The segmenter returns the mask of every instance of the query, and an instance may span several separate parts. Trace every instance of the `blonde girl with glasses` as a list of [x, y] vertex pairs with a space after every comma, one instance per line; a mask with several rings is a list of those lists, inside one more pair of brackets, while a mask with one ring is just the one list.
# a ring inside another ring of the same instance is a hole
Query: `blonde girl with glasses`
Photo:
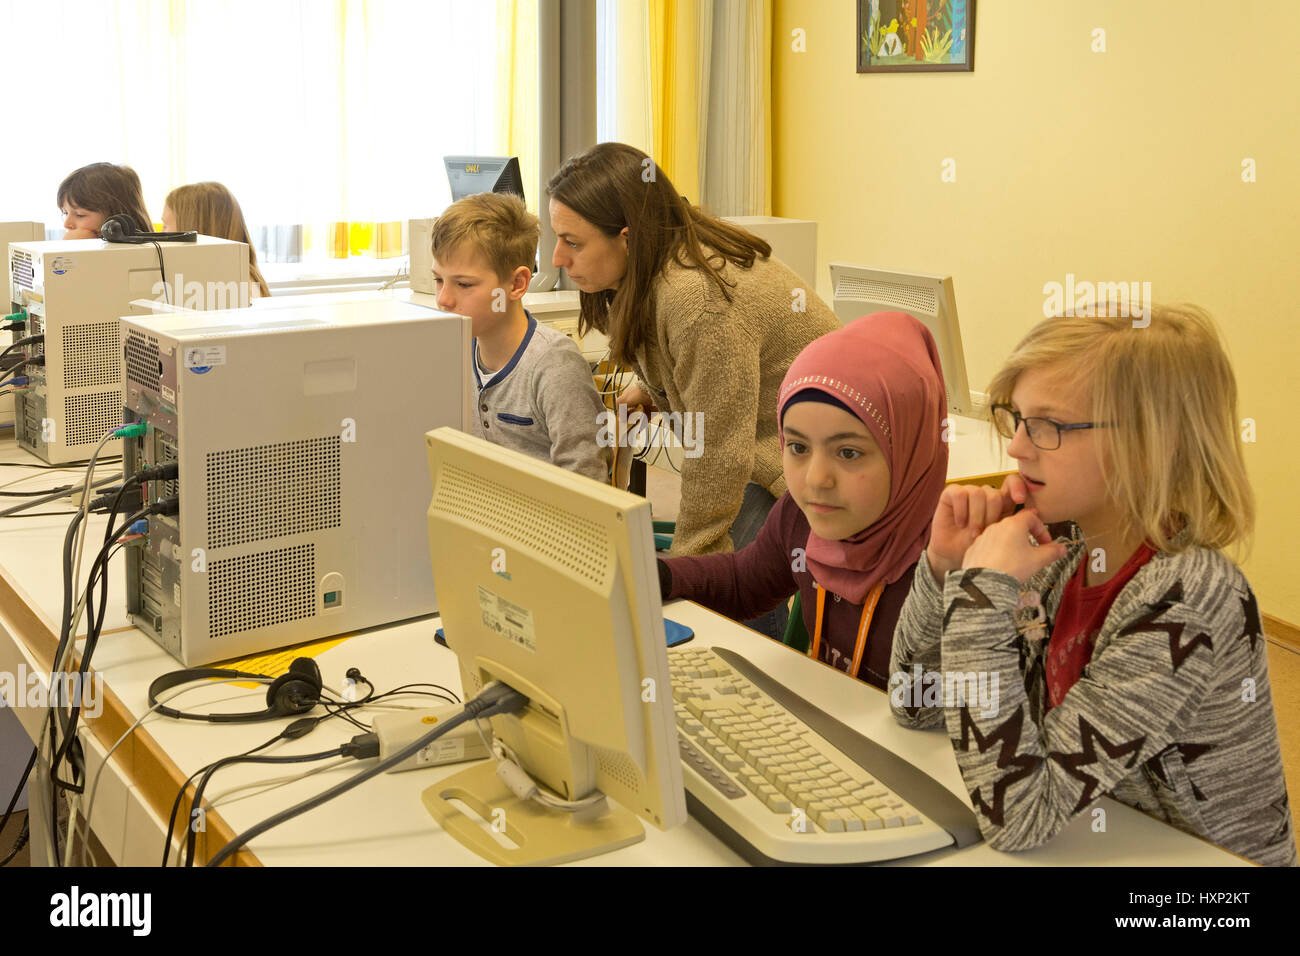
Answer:
[[[1096, 801], [1108, 795], [1262, 865], [1296, 865], [1297, 855], [1269, 684], [1266, 648], [1257, 601], [1241, 569], [1223, 552], [1245, 547], [1253, 530], [1254, 506], [1238, 438], [1235, 377], [1213, 322], [1195, 306], [1157, 307], [1146, 329], [1121, 318], [1055, 318], [1039, 324], [1021, 342], [988, 388], [995, 422], [1019, 468], [999, 490], [953, 485], [942, 494], [895, 637], [891, 663], [894, 714], [909, 727], [945, 725], [985, 838], [998, 850], [1020, 850], [1042, 845], [1067, 826], [1089, 826]], [[925, 695], [916, 675], [974, 672], [1000, 691], [995, 707]]]

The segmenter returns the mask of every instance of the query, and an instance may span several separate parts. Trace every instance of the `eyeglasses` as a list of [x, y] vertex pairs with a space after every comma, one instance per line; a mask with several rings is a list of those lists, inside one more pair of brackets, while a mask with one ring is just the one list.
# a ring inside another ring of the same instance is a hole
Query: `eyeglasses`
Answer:
[[1032, 444], [1041, 450], [1059, 450], [1063, 432], [1105, 427], [1105, 423], [1088, 423], [1062, 424], [1046, 418], [1038, 417], [1022, 417], [1018, 412], [1006, 405], [994, 405], [991, 410], [994, 426], [1002, 436], [1009, 439], [1015, 436], [1022, 422], [1025, 426], [1027, 435]]

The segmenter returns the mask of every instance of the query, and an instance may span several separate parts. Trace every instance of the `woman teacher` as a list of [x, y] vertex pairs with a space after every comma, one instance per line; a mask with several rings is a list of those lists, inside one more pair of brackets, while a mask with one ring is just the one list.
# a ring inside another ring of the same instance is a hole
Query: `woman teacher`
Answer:
[[618, 404], [679, 413], [702, 413], [701, 454], [683, 459], [681, 503], [672, 550], [674, 556], [728, 551], [751, 542], [775, 501], [786, 490], [777, 426], [777, 392], [792, 361], [813, 340], [842, 326], [832, 311], [795, 273], [771, 255], [770, 244], [736, 226], [709, 216], [683, 198], [649, 156], [625, 144], [603, 143], [566, 161], [548, 184], [550, 218], [557, 238], [553, 260], [580, 289], [580, 333], [595, 328], [608, 336], [613, 362], [634, 367], [638, 380], [618, 397]]

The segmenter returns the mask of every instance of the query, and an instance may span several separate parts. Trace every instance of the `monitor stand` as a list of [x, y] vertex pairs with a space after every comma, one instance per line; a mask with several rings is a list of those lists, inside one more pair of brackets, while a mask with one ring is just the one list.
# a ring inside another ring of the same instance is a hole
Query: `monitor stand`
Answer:
[[[604, 800], [586, 810], [572, 813], [550, 809], [533, 800], [521, 800], [497, 777], [494, 761], [488, 759], [443, 780], [422, 792], [422, 802], [437, 822], [463, 845], [494, 864], [535, 866], [557, 864], [588, 858], [642, 841], [646, 833], [634, 813]], [[489, 824], [502, 827], [505, 835], [516, 844], [517, 850], [506, 847], [485, 830], [482, 824], [449, 802], [454, 799], [463, 802]]]

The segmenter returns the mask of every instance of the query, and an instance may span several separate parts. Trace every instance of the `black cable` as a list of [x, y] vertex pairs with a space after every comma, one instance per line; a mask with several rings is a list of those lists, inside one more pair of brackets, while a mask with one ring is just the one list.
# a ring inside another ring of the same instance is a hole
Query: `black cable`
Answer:
[[19, 378], [18, 371], [29, 365], [35, 365], [39, 367], [44, 365], [44, 356], [36, 356], [24, 360], [6, 369], [0, 377], [0, 386], [11, 379]]
[[[45, 493], [40, 497], [33, 498], [21, 504], [12, 506], [0, 512], [0, 517], [13, 515], [45, 503], [67, 496], [71, 493], [76, 493], [72, 488], [58, 491]], [[121, 478], [117, 475], [94, 482], [92, 489], [117, 481]], [[82, 490], [83, 485], [74, 490]]]
[[315, 796], [266, 819], [240, 834], [224, 846], [205, 866], [211, 867], [218, 866], [253, 838], [350, 790], [407, 759], [462, 723], [504, 713], [516, 713], [528, 705], [528, 699], [505, 684], [491, 683], [472, 700], [466, 703], [462, 711], [437, 725], [429, 732], [386, 759]]
[[[54, 667], [58, 665], [68, 645], [74, 596], [72, 551], [78, 527], [83, 517], [82, 512], [77, 511], [65, 535], [62, 557], [62, 565], [64, 589], [64, 599], [60, 623], [60, 638], [52, 659]], [[58, 858], [58, 839], [56, 789], [54, 785], [53, 767], [51, 768], [50, 823], [56, 862]], [[51, 755], [57, 750], [57, 726], [62, 718], [56, 702], [52, 700], [47, 718]], [[51, 684], [55, 673], [52, 669]]]
[[[148, 240], [154, 246], [157, 254], [164, 295], [165, 304], [170, 305], [170, 299], [167, 278], [163, 260], [163, 254], [159, 242], [155, 240]], [[180, 289], [177, 293], [180, 294]]]
[[[211, 767], [211, 763], [201, 767], [190, 775], [182, 784], [178, 791], [170, 814], [168, 828], [164, 843], [162, 866], [166, 867], [170, 856], [171, 842], [180, 805], [187, 789], [194, 779]], [[286, 737], [287, 732], [295, 727], [300, 721], [292, 724], [279, 734], [263, 743], [252, 748], [238, 756], [248, 756], [266, 748], [283, 739], [297, 739], [292, 737]]]
[[14, 846], [8, 856], [0, 862], [1, 869], [14, 859], [27, 843], [30, 833], [30, 817], [23, 820], [24, 822]]
[[39, 334], [26, 337], [18, 340], [0, 352], [0, 362], [13, 351], [30, 344], [42, 343], [45, 338], [43, 334]]
[[[136, 521], [160, 511], [158, 505], [143, 507], [126, 520], [102, 546], [89, 571], [86, 594], [87, 637], [78, 669], [78, 678], [82, 687], [88, 674], [91, 660], [99, 638], [107, 603], [107, 561], [108, 553], [119, 538], [125, 535]], [[64, 759], [75, 737], [75, 731], [80, 711], [79, 701], [70, 708], [67, 723], [64, 730], [64, 741], [52, 762], [51, 772], [53, 776], [58, 763]], [[101, 605], [97, 617], [94, 608], [94, 590], [97, 576], [101, 578]], [[64, 788], [79, 791], [78, 787], [60, 783]], [[110, 526], [116, 517], [114, 513], [110, 518]]]
[[63, 517], [71, 516], [80, 512], [65, 511], [60, 512], [27, 512], [15, 514], [6, 514], [0, 515], [0, 518], [15, 519], [20, 519], [34, 517], [54, 516]]
[[[171, 498], [140, 509], [128, 519], [103, 546], [91, 566], [86, 590], [88, 634], [78, 670], [78, 687], [84, 687], [93, 653], [97, 645], [107, 603], [107, 557], [117, 538], [124, 536], [135, 521], [152, 514], [169, 512], [178, 506], [178, 499]], [[58, 864], [58, 834], [56, 805], [58, 789], [81, 792], [81, 785], [58, 778], [59, 765], [72, 754], [76, 743], [76, 727], [80, 712], [80, 698], [68, 711], [66, 722], [56, 699], [51, 705], [56, 719], [50, 722], [51, 759], [50, 766], [52, 844]], [[64, 560], [65, 586], [64, 619], [61, 628], [61, 638], [54, 660], [58, 661], [61, 653], [71, 638], [71, 617], [74, 598], [71, 569], [71, 550], [78, 521], [74, 519], [65, 538]], [[96, 618], [93, 605], [96, 577], [102, 570], [103, 576], [101, 587], [102, 597], [100, 613]], [[63, 743], [58, 744], [58, 723], [63, 723]], [[115, 519], [115, 514], [110, 516], [110, 523]], [[129, 478], [123, 489], [130, 484]]]
[[[223, 767], [239, 763], [255, 763], [280, 764], [312, 762], [339, 756], [347, 756], [351, 749], [351, 745], [345, 744], [332, 750], [313, 754], [278, 756], [241, 756], [225, 758], [210, 766], [197, 786], [191, 804], [191, 819], [197, 808], [201, 810], [202, 794], [215, 772]], [[193, 867], [197, 837], [196, 828], [189, 826], [185, 852], [185, 867]]]
[[[7, 825], [24, 787], [28, 780], [37, 758], [37, 749], [34, 747], [25, 769], [19, 779], [18, 783], [0, 822], [0, 833]], [[25, 842], [24, 832], [20, 832], [19, 839], [4, 860], [0, 865], [2, 867], [12, 860]], [[24, 831], [28, 830], [28, 826], [24, 826]]]
[[50, 489], [44, 489], [37, 491], [16, 492], [6, 491], [0, 491], [0, 496], [9, 497], [36, 497], [57, 492], [68, 492], [75, 486], [69, 485], [65, 485]]
[[[0, 461], [0, 467], [11, 467], [44, 470], [65, 470], [84, 471], [89, 463], [89, 459], [76, 462], [72, 462], [61, 464], [33, 464], [29, 463]], [[113, 457], [101, 457], [96, 460], [97, 465], [121, 463], [121, 455]]]

